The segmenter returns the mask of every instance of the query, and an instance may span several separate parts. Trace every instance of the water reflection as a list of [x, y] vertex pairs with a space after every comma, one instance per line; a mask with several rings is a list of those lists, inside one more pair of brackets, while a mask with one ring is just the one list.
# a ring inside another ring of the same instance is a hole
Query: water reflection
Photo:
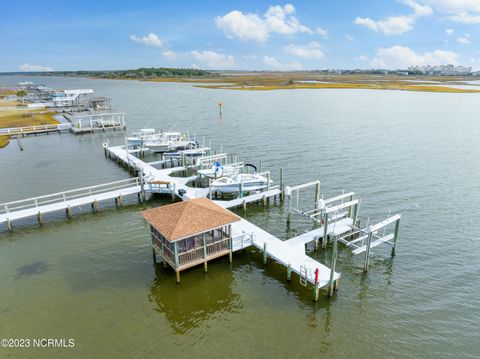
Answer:
[[200, 326], [209, 319], [220, 316], [224, 313], [236, 311], [241, 307], [239, 295], [232, 292], [233, 278], [229, 264], [221, 260], [209, 267], [210, 273], [203, 273], [203, 267], [194, 268], [183, 272], [182, 283], [178, 285], [175, 282], [175, 277], [171, 268], [165, 268], [160, 264], [155, 265], [155, 277], [150, 287], [149, 300], [156, 304], [156, 311], [164, 314], [169, 324], [176, 334], [186, 334], [192, 329]]
[[31, 264], [22, 266], [18, 268], [17, 269], [16, 281], [23, 277], [28, 277], [30, 276], [44, 273], [48, 268], [48, 264], [44, 261], [39, 261]]

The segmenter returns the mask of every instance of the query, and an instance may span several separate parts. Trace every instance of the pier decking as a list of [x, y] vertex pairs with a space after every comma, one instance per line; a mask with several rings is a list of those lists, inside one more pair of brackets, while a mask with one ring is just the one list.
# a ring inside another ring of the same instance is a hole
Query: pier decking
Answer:
[[66, 211], [66, 216], [70, 217], [72, 208], [88, 205], [91, 205], [93, 211], [98, 211], [98, 203], [110, 199], [114, 199], [121, 204], [122, 197], [133, 194], [139, 194], [143, 189], [138, 177], [112, 182], [61, 192], [15, 201], [0, 204], [0, 223], [6, 223], [9, 230], [12, 230], [12, 221], [37, 216], [39, 224], [43, 222], [43, 214], [62, 210]]

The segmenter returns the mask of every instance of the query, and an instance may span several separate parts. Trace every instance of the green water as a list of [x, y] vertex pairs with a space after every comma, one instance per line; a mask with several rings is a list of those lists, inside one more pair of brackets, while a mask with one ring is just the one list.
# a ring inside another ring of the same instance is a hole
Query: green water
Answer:
[[[340, 246], [337, 268], [342, 275], [339, 293], [331, 300], [322, 294], [319, 303], [312, 303], [312, 292], [299, 285], [297, 276], [287, 284], [285, 268], [271, 261], [264, 267], [260, 253], [254, 250], [236, 253], [232, 264], [223, 258], [209, 264], [208, 275], [199, 267], [182, 273], [182, 284], [176, 285], [173, 271], [153, 264], [148, 228], [138, 214], [141, 207], [133, 196], [123, 210], [116, 209], [113, 203], [101, 204], [101, 213], [89, 214], [89, 208], [78, 209], [72, 220], [66, 221], [63, 213], [45, 215], [46, 224], [38, 226], [34, 219], [16, 222], [13, 234], [0, 228], [0, 338], [74, 338], [75, 348], [0, 349], [0, 357], [23, 358], [76, 357], [80, 358], [207, 357], [451, 358], [477, 358], [480, 352], [479, 330], [480, 312], [480, 232], [478, 228], [480, 193], [478, 94], [439, 94], [357, 90], [285, 91], [258, 92], [197, 89], [188, 84], [151, 83], [81, 79], [0, 77], [0, 86], [28, 80], [62, 88], [93, 88], [97, 94], [112, 97], [113, 105], [126, 112], [129, 131], [146, 126], [183, 130], [213, 139], [212, 144], [253, 163], [261, 162], [278, 177], [279, 168], [284, 167], [287, 184], [295, 184], [320, 179], [325, 196], [353, 189], [362, 200], [360, 217], [382, 220], [389, 211], [403, 213], [397, 255], [393, 260], [386, 249], [375, 250], [368, 275], [362, 273], [362, 260]], [[101, 144], [107, 137], [112, 144], [124, 142], [121, 132], [81, 136], [55, 135], [24, 138], [22, 153], [15, 142], [0, 151], [0, 202], [129, 177], [123, 169], [104, 157]], [[288, 232], [284, 208], [278, 203], [267, 209], [256, 205], [249, 206], [245, 217], [278, 237], [287, 238], [312, 228], [309, 222], [295, 217]], [[309, 253], [323, 262], [329, 259], [329, 253]], [[224, 102], [223, 118], [218, 118], [217, 102]], [[146, 203], [150, 208], [167, 202], [157, 199]], [[313, 193], [299, 198], [306, 205], [313, 197]]]

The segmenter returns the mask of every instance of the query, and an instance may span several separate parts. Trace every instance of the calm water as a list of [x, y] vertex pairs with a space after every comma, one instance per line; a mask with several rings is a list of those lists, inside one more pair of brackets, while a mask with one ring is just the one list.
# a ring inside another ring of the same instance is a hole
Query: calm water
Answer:
[[[480, 232], [479, 227], [480, 129], [478, 112], [479, 94], [448, 94], [353, 90], [306, 90], [258, 92], [196, 89], [189, 84], [152, 83], [81, 79], [0, 77], [0, 85], [11, 85], [28, 80], [60, 88], [93, 88], [98, 95], [110, 96], [116, 109], [127, 112], [128, 131], [147, 126], [176, 129], [212, 138], [212, 145], [240, 155], [243, 159], [257, 164], [259, 160], [277, 176], [283, 166], [289, 185], [320, 179], [325, 196], [353, 189], [362, 200], [361, 217], [382, 220], [389, 211], [403, 213], [397, 256], [392, 260], [384, 249], [376, 250], [368, 275], [362, 274], [362, 258], [352, 256], [346, 248], [340, 248], [338, 270], [343, 274], [339, 293], [331, 300], [322, 295], [319, 303], [312, 303], [312, 292], [299, 285], [297, 276], [288, 285], [284, 268], [270, 261], [266, 267], [261, 264], [261, 255], [254, 250], [235, 254], [232, 266], [224, 259], [211, 264], [207, 275], [200, 267], [182, 274], [182, 285], [176, 286], [173, 272], [152, 263], [148, 228], [137, 213], [141, 208], [132, 197], [130, 205], [121, 210], [105, 204], [100, 214], [88, 214], [88, 208], [68, 222], [61, 214], [48, 216], [50, 220], [40, 228], [34, 220], [18, 223], [14, 233], [0, 232], [0, 338], [75, 338], [75, 349], [0, 349], [0, 357], [45, 358], [59, 357], [120, 358], [147, 357], [256, 357], [403, 358], [479, 358], [480, 349]], [[128, 174], [113, 162], [104, 158], [101, 143], [108, 137], [111, 143], [123, 143], [123, 133], [74, 136], [65, 134], [25, 138], [22, 153], [15, 142], [0, 151], [0, 202], [126, 178]], [[288, 233], [284, 210], [279, 204], [267, 210], [253, 204], [245, 217], [279, 237], [286, 238], [311, 228], [311, 223], [295, 218]], [[219, 119], [217, 101], [224, 102], [224, 117]], [[326, 261], [328, 253], [310, 254]], [[164, 203], [155, 199], [146, 206], [155, 206]], [[314, 196], [300, 198], [307, 203]]]

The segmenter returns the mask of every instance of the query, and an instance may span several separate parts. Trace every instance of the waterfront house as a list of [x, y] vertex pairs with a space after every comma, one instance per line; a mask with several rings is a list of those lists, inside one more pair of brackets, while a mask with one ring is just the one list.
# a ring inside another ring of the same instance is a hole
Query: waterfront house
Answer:
[[231, 224], [240, 220], [240, 217], [205, 198], [197, 198], [191, 200], [154, 208], [141, 212], [141, 214], [150, 225], [152, 243], [154, 258], [161, 257], [164, 265], [169, 264], [176, 272], [177, 282], [180, 282], [180, 271], [203, 263], [206, 272], [208, 261], [228, 254], [231, 262], [232, 252]]

